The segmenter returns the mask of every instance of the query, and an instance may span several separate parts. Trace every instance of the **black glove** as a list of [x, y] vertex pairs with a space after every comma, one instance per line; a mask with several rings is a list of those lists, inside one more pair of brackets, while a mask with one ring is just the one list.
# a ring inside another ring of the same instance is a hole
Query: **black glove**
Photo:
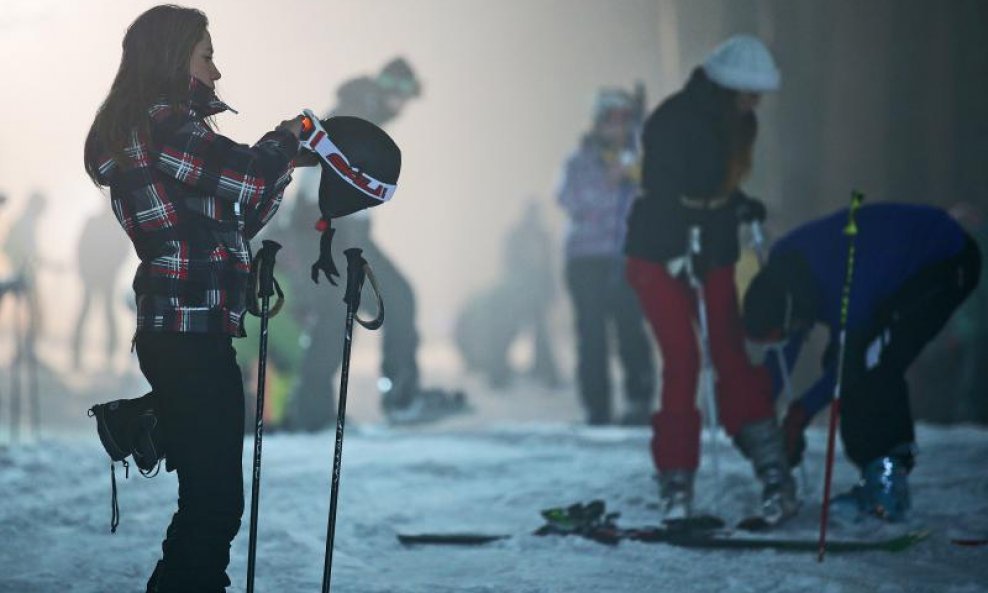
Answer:
[[327, 222], [321, 230], [319, 259], [311, 266], [311, 277], [314, 283], [318, 283], [319, 273], [321, 270], [331, 284], [337, 286], [336, 278], [340, 276], [332, 257], [332, 241], [335, 230]]
[[736, 212], [739, 222], [747, 224], [755, 221], [764, 222], [767, 216], [767, 211], [766, 207], [762, 201], [739, 192], [739, 200]]

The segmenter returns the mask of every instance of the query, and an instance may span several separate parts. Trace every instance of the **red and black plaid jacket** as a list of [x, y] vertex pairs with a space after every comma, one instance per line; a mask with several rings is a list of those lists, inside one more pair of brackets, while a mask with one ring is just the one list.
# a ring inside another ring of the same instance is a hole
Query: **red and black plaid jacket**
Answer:
[[130, 161], [122, 166], [109, 157], [100, 159], [99, 183], [109, 186], [113, 211], [134, 245], [141, 262], [133, 282], [137, 303], [137, 331], [221, 333], [242, 337], [250, 262], [249, 240], [272, 218], [291, 179], [299, 143], [289, 131], [270, 131], [252, 147], [236, 143], [212, 131], [204, 118], [228, 109], [209, 88], [193, 79], [189, 100], [178, 108], [163, 103], [150, 107], [150, 138], [144, 138], [135, 131], [125, 153]]

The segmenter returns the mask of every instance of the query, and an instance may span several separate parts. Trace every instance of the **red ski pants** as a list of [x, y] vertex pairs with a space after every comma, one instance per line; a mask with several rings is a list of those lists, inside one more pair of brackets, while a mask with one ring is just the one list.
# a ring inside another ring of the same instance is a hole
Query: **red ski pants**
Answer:
[[[652, 417], [653, 433], [651, 445], [654, 463], [660, 472], [670, 470], [695, 470], [699, 464], [700, 434], [700, 415], [696, 405], [698, 380], [701, 361], [696, 323], [698, 303], [697, 296], [686, 280], [672, 277], [664, 265], [629, 257], [626, 270], [629, 282], [634, 289], [656, 338], [663, 358], [661, 409]], [[710, 270], [703, 279], [709, 328], [711, 356], [716, 376], [715, 387], [719, 418], [726, 432], [732, 436], [748, 423], [771, 417], [774, 413], [771, 395], [771, 378], [766, 368], [750, 365], [745, 349], [733, 265]]]

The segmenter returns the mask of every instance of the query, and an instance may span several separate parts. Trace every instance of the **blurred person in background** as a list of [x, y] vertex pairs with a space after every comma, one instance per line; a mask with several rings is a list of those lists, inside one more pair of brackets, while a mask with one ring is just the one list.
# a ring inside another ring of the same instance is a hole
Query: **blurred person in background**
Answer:
[[[910, 376], [914, 383], [911, 392], [911, 403], [916, 419], [944, 423], [967, 422], [988, 424], [988, 313], [988, 287], [980, 284], [950, 318], [941, 334], [931, 342], [917, 362]], [[988, 249], [988, 222], [979, 206], [969, 202], [960, 202], [951, 207], [948, 212], [970, 234], [983, 255]], [[983, 278], [988, 261], [983, 260], [981, 273]]]
[[[643, 136], [642, 193], [631, 210], [625, 251], [628, 256], [627, 275], [655, 335], [664, 362], [660, 409], [653, 417], [652, 455], [659, 475], [663, 515], [669, 519], [692, 515], [693, 485], [700, 458], [701, 417], [695, 405], [701, 359], [695, 328], [699, 307], [704, 305], [709, 322], [709, 347], [716, 378], [716, 403], [721, 424], [743, 454], [749, 458], [763, 487], [761, 512], [766, 521], [779, 522], [798, 510], [795, 488], [773, 406], [771, 377], [765, 368], [753, 366], [747, 357], [735, 282], [735, 267], [739, 254], [738, 224], [766, 216], [763, 204], [747, 195], [739, 188], [752, 169], [752, 154], [757, 131], [756, 109], [762, 94], [779, 88], [781, 75], [768, 48], [755, 36], [737, 35], [722, 43], [691, 75], [684, 88], [664, 101], [646, 121]], [[701, 240], [699, 255], [688, 255], [691, 227], [699, 227]], [[706, 295], [702, 305], [690, 283], [689, 262]]]
[[626, 219], [638, 184], [640, 172], [636, 135], [644, 101], [621, 89], [605, 88], [599, 91], [595, 99], [591, 129], [583, 137], [578, 148], [566, 161], [557, 192], [557, 200], [569, 218], [565, 246], [565, 277], [575, 316], [578, 385], [587, 423], [591, 425], [611, 424], [614, 419], [610, 373], [611, 331], [614, 336], [623, 373], [626, 408], [620, 420], [625, 424], [646, 425], [651, 414], [655, 388], [654, 352], [645, 330], [642, 315], [634, 294], [623, 274]]
[[[757, 342], [785, 342], [784, 355], [793, 369], [809, 331], [818, 323], [829, 330], [830, 338], [818, 380], [790, 405], [783, 422], [790, 465], [799, 464], [805, 445], [804, 431], [814, 416], [830, 404], [840, 371], [841, 390], [840, 431], [845, 453], [861, 472], [861, 481], [848, 492], [830, 501], [837, 511], [854, 519], [872, 515], [888, 521], [904, 520], [911, 504], [907, 477], [915, 464], [916, 436], [905, 374], [927, 344], [942, 330], [948, 320], [978, 285], [983, 262], [976, 241], [942, 209], [928, 206], [887, 203], [864, 204], [857, 212], [853, 276], [847, 310], [843, 361], [839, 360], [843, 293], [847, 274], [849, 242], [844, 232], [849, 217], [846, 209], [802, 225], [776, 241], [766, 265], [753, 280], [744, 298], [744, 321], [748, 335]], [[776, 357], [768, 358], [769, 369], [778, 377]], [[924, 397], [941, 396], [944, 387]]]
[[[388, 320], [382, 328], [381, 374], [377, 383], [382, 395], [382, 410], [389, 421], [399, 423], [427, 421], [462, 409], [462, 396], [437, 389], [425, 389], [421, 386], [417, 356], [419, 343], [414, 290], [406, 276], [372, 237], [371, 215], [365, 211], [333, 222], [335, 233], [333, 252], [335, 261], [343, 261], [343, 249], [359, 247], [373, 269], [387, 303]], [[295, 295], [305, 295], [293, 309], [300, 318], [302, 354], [287, 405], [283, 425], [286, 429], [321, 430], [335, 424], [334, 378], [342, 363], [345, 312], [334, 292], [313, 289], [307, 262], [296, 261], [287, 265]], [[412, 67], [404, 58], [398, 57], [387, 63], [376, 76], [362, 76], [343, 83], [337, 93], [337, 104], [326, 115], [359, 117], [383, 127], [401, 114], [407, 103], [421, 94], [421, 85]], [[311, 230], [320, 217], [317, 205], [319, 178], [317, 170], [299, 177], [287, 243], [293, 247], [286, 250], [286, 258], [299, 258], [301, 253], [309, 253], [317, 235]]]
[[552, 389], [559, 385], [559, 375], [549, 330], [549, 315], [556, 293], [552, 262], [553, 258], [552, 240], [547, 229], [540, 203], [534, 197], [525, 206], [521, 217], [505, 235], [502, 274], [494, 286], [468, 298], [456, 321], [454, 333], [457, 347], [468, 369], [483, 374], [491, 387], [501, 390], [512, 383], [515, 373], [509, 361], [509, 351], [521, 335], [529, 334], [532, 341], [532, 354], [530, 366], [526, 374]]
[[105, 367], [110, 368], [113, 356], [117, 351], [117, 335], [118, 331], [115, 284], [121, 267], [125, 262], [128, 254], [127, 237], [110, 209], [101, 209], [84, 223], [76, 251], [78, 272], [83, 285], [83, 301], [78, 314], [73, 337], [73, 365], [76, 370], [81, 369], [84, 349], [84, 329], [94, 304], [103, 306], [106, 336], [105, 351]]
[[47, 198], [39, 192], [35, 192], [30, 195], [26, 205], [16, 220], [12, 223], [4, 242], [3, 249], [14, 272], [18, 272], [38, 263], [40, 258], [38, 237], [40, 225], [40, 220], [47, 207]]

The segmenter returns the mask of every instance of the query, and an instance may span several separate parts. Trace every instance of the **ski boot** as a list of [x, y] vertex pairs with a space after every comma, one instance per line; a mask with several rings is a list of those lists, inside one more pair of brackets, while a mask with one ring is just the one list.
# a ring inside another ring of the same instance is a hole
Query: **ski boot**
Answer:
[[154, 397], [151, 392], [139, 398], [117, 400], [92, 406], [87, 414], [96, 419], [98, 435], [102, 444], [112, 461], [122, 461], [126, 464], [126, 457], [130, 456], [143, 474], [149, 477], [159, 465], [165, 453], [160, 443], [158, 420], [154, 407]]
[[767, 528], [778, 524], [795, 515], [800, 506], [796, 491], [796, 486], [787, 461], [787, 455], [782, 434], [774, 418], [746, 424], [735, 437], [735, 444], [739, 449], [751, 462], [758, 478], [763, 486], [761, 501], [760, 516], [747, 521], [752, 529]]
[[142, 475], [149, 478], [156, 476], [165, 453], [160, 444], [158, 421], [154, 407], [156, 398], [151, 392], [139, 398], [116, 400], [102, 404], [96, 404], [89, 409], [88, 416], [96, 418], [98, 435], [104, 448], [111, 459], [111, 533], [115, 533], [120, 518], [115, 469], [115, 463], [119, 461], [124, 465], [125, 478], [129, 477], [129, 465], [125, 458], [131, 456]]
[[692, 516], [692, 508], [694, 472], [689, 470], [667, 470], [661, 472], [659, 477], [660, 489], [660, 500], [663, 522], [686, 520]]
[[906, 519], [907, 513], [911, 506], [911, 499], [908, 484], [908, 475], [914, 463], [912, 445], [902, 445], [894, 449], [889, 455], [873, 460], [864, 467], [861, 480], [851, 490], [832, 499], [830, 505], [839, 516], [853, 516], [854, 520], [859, 520], [864, 517], [871, 516], [890, 522], [900, 522]]
[[385, 416], [388, 422], [393, 425], [413, 425], [434, 422], [449, 416], [468, 412], [470, 409], [463, 392], [458, 391], [450, 392], [442, 389], [434, 388], [416, 390], [398, 397], [394, 392], [385, 392], [382, 405]]

